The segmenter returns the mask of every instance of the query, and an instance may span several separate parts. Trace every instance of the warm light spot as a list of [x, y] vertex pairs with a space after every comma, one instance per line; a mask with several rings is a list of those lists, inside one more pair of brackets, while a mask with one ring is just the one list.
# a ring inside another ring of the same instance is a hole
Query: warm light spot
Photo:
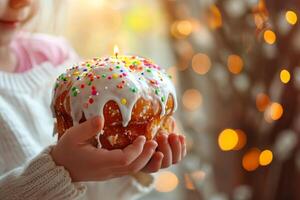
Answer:
[[262, 11], [266, 10], [266, 5], [265, 0], [258, 0], [256, 8], [258, 11]]
[[262, 29], [264, 24], [264, 20], [262, 16], [259, 14], [254, 14], [254, 22], [256, 26], [258, 29]]
[[256, 97], [256, 105], [257, 109], [261, 112], [265, 111], [269, 104], [270, 104], [270, 100], [269, 96], [263, 93], [259, 93]]
[[286, 84], [287, 83], [290, 81], [290, 75], [289, 71], [284, 69], [284, 71], [283, 69], [280, 73], [280, 80], [284, 83]]
[[266, 43], [271, 44], [275, 43], [276, 39], [276, 36], [274, 32], [270, 30], [266, 30], [264, 33], [264, 39]]
[[178, 32], [183, 35], [187, 36], [187, 35], [191, 34], [191, 33], [193, 29], [192, 23], [190, 21], [186, 20], [181, 20], [183, 21], [179, 21], [177, 25]]
[[276, 103], [272, 103], [270, 107], [270, 116], [272, 120], [276, 120], [280, 119], [283, 113], [283, 108], [281, 104], [274, 102]]
[[214, 29], [218, 28], [222, 26], [222, 18], [221, 13], [217, 6], [215, 5], [213, 5], [211, 6], [209, 11], [210, 11], [208, 18], [208, 23], [210, 27]]
[[228, 151], [234, 149], [235, 147], [238, 143], [238, 135], [235, 130], [229, 129], [225, 129], [219, 134], [218, 139], [218, 143], [220, 148], [224, 151]]
[[157, 191], [162, 192], [169, 192], [175, 189], [177, 186], [179, 182], [179, 181], [176, 175], [173, 173], [169, 171], [164, 171], [159, 173], [157, 178], [155, 182], [155, 187]]
[[205, 54], [199, 53], [195, 55], [194, 55], [192, 59], [192, 67], [195, 72], [202, 75], [206, 74], [209, 70], [211, 66], [211, 62], [209, 57]]
[[273, 154], [272, 151], [268, 150], [263, 150], [265, 151], [262, 151], [259, 157], [259, 161], [260, 165], [264, 166], [268, 165], [272, 162], [273, 158]]
[[264, 116], [265, 120], [269, 123], [273, 123], [272, 122], [281, 118], [283, 114], [283, 110], [284, 112], [282, 105], [278, 103], [274, 102], [270, 104], [265, 111]]
[[237, 55], [231, 55], [229, 56], [228, 57], [227, 62], [227, 66], [230, 72], [234, 74], [238, 74], [240, 73], [242, 69], [244, 64], [243, 65], [243, 60]]
[[190, 176], [188, 176], [190, 175], [186, 173], [185, 175], [184, 173], [185, 187], [190, 190], [194, 190], [195, 188], [194, 184]]
[[196, 183], [203, 180], [204, 179], [206, 174], [205, 173], [205, 172], [201, 170], [198, 170], [190, 173], [186, 173], [184, 174], [185, 184], [186, 188], [190, 190], [194, 190], [195, 188], [194, 183]]
[[242, 149], [245, 145], [247, 141], [247, 137], [245, 133], [243, 133], [245, 132], [239, 129], [235, 130], [236, 134], [237, 132], [238, 138], [238, 142], [234, 148], [234, 150], [238, 150]]
[[243, 157], [242, 160], [242, 165], [245, 170], [250, 171], [254, 171], [259, 166], [259, 162], [260, 150], [256, 148], [252, 148], [254, 149], [251, 149], [247, 152], [246, 153]]
[[297, 14], [294, 12], [290, 10], [286, 12], [285, 16], [286, 20], [289, 24], [293, 25], [297, 23]]
[[182, 97], [182, 102], [185, 108], [190, 111], [194, 111], [199, 108], [202, 102], [202, 97], [199, 91], [195, 89], [189, 89], [185, 91]]
[[180, 39], [180, 38], [184, 38], [191, 34], [193, 30], [193, 25], [191, 21], [189, 20], [179, 20], [181, 21], [176, 21], [172, 24], [171, 28], [171, 32], [173, 36]]
[[119, 53], [119, 47], [116, 45], [114, 45], [114, 55], [116, 55], [116, 57]]

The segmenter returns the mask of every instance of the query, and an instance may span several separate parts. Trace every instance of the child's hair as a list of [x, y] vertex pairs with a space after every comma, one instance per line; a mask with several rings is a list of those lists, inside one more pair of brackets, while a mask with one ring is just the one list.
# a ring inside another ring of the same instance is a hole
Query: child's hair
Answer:
[[65, 25], [67, 14], [67, 0], [41, 0], [36, 2], [33, 6], [33, 8], [32, 12], [25, 25], [24, 24], [24, 29], [31, 32], [41, 32], [51, 34], [62, 34], [64, 25]]

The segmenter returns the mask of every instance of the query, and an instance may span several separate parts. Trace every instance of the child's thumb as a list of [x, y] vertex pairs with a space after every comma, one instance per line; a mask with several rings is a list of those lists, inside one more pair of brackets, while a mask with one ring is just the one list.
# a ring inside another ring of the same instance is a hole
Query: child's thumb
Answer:
[[96, 116], [76, 126], [71, 127], [67, 132], [68, 137], [70, 137], [70, 139], [76, 143], [83, 142], [97, 135], [97, 133], [103, 129], [104, 124], [103, 120], [101, 120], [100, 116]]

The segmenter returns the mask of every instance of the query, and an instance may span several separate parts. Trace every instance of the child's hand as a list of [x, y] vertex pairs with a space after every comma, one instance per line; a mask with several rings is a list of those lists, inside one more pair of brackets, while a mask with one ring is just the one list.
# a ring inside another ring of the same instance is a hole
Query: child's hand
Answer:
[[169, 134], [161, 131], [156, 138], [158, 145], [157, 152], [155, 152], [149, 163], [141, 170], [144, 172], [151, 173], [156, 172], [160, 169], [162, 168], [166, 168], [172, 165], [177, 163], [186, 156], [186, 146], [185, 137], [181, 135], [179, 135], [172, 133]]
[[96, 117], [69, 129], [66, 132], [61, 138], [53, 149], [51, 155], [55, 163], [60, 166], [64, 166], [68, 170], [73, 181], [97, 181], [109, 179], [138, 172], [148, 163], [155, 152], [157, 145], [156, 141], [149, 141], [145, 142], [145, 137], [143, 136], [138, 137], [133, 143], [122, 150], [111, 150], [99, 149], [93, 146], [88, 140], [96, 136], [96, 135], [103, 127], [103, 122], [101, 122], [100, 117]]

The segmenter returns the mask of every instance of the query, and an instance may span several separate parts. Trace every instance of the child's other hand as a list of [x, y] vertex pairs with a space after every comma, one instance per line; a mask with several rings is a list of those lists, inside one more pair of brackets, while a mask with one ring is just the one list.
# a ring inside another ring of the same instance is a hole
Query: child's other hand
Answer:
[[178, 135], [174, 133], [172, 133], [168, 134], [168, 133], [164, 131], [159, 131], [158, 136], [157, 135], [156, 140], [158, 144], [157, 152], [155, 152], [155, 153], [148, 164], [142, 169], [143, 172], [150, 173], [157, 172], [159, 169], [166, 168], [172, 165], [177, 163], [186, 156], [186, 144], [185, 137], [182, 135]]
[[[89, 141], [92, 138], [103, 128], [103, 123], [99, 117], [95, 117], [84, 122], [67, 130], [65, 134], [61, 137], [56, 146], [52, 150], [51, 155], [55, 163], [59, 166], [63, 166], [68, 170], [73, 181], [100, 181], [135, 173], [143, 169], [150, 160], [154, 153], [158, 143], [154, 141], [149, 141], [145, 142], [145, 137], [143, 136], [138, 137], [133, 143], [122, 150], [113, 150], [99, 149], [93, 146]], [[169, 161], [165, 161], [164, 166], [168, 165]], [[165, 152], [170, 150], [164, 150]], [[157, 155], [153, 156], [157, 158]]]

